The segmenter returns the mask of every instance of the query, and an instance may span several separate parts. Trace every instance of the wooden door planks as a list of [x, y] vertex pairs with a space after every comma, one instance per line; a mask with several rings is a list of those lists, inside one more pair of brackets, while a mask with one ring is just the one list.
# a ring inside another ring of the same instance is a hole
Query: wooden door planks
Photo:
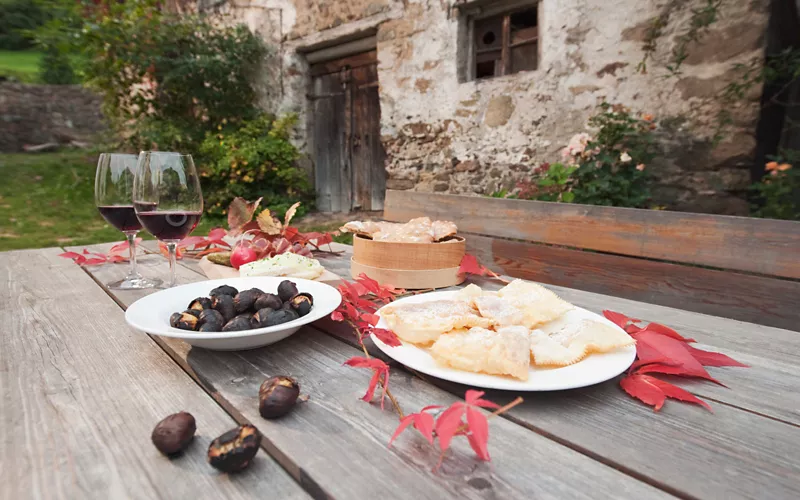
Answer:
[[[493, 465], [474, 460], [466, 442], [459, 442], [438, 473], [433, 473], [431, 469], [438, 459], [434, 450], [421, 438], [412, 434], [401, 438], [390, 452], [386, 443], [399, 422], [391, 409], [381, 410], [360, 400], [370, 376], [368, 372], [341, 366], [345, 360], [361, 352], [311, 328], [305, 328], [290, 338], [266, 348], [234, 353], [216, 352], [191, 348], [177, 339], [159, 339], [172, 355], [182, 360], [198, 380], [231, 412], [256, 425], [264, 433], [266, 449], [305, 486], [317, 496], [326, 495], [343, 498], [367, 498], [379, 495], [408, 498], [439, 498], [455, 496], [463, 498], [562, 498], [592, 498], [599, 494], [616, 498], [665, 496], [661, 492], [506, 420], [493, 418], [491, 448]], [[302, 393], [310, 393], [310, 401], [300, 405], [285, 419], [265, 422], [257, 413], [257, 388], [266, 377], [279, 374], [298, 376]], [[451, 404], [455, 397], [402, 371], [392, 374], [391, 387], [408, 412], [432, 403]], [[167, 273], [166, 261], [158, 255], [144, 259], [143, 266], [148, 275]], [[120, 266], [103, 266], [89, 270], [102, 283], [117, 274]], [[204, 277], [184, 266], [178, 266], [180, 282], [200, 280]], [[143, 292], [113, 292], [120, 303], [129, 304]], [[531, 464], [536, 464], [536, 474], [531, 474]]]
[[800, 293], [800, 281], [794, 281], [686, 266], [655, 261], [506, 240], [474, 235], [467, 235], [468, 252], [477, 256], [480, 262], [503, 274], [521, 278], [673, 307], [781, 328], [800, 331], [800, 309], [797, 304]]
[[[277, 497], [304, 498], [308, 495], [264, 452], [244, 474], [229, 477], [219, 474], [206, 463], [206, 449], [210, 440], [237, 424], [149, 338], [127, 327], [117, 305], [74, 263], [58, 256], [58, 248], [0, 253], [0, 312], [3, 327], [0, 334], [0, 390], [3, 400], [0, 410], [4, 491], [11, 498], [81, 498], [96, 497], [161, 498], [200, 498], [213, 494], [233, 498], [251, 498], [272, 490]], [[187, 454], [172, 460], [163, 457], [150, 442], [152, 427], [164, 416], [184, 409], [197, 419], [198, 433]], [[113, 275], [122, 275], [122, 266], [117, 266]]]
[[436, 194], [388, 190], [384, 218], [393, 221], [406, 221], [414, 217], [425, 216], [454, 221], [463, 232], [580, 248], [625, 255], [673, 261], [796, 279], [800, 278], [800, 222], [596, 206]]
[[351, 189], [350, 162], [347, 145], [345, 117], [347, 105], [346, 95], [337, 74], [318, 76], [313, 81], [314, 97], [312, 104], [314, 110], [313, 137], [313, 146], [315, 154], [315, 183], [317, 194], [317, 207], [324, 211], [349, 211], [351, 202], [350, 193]]

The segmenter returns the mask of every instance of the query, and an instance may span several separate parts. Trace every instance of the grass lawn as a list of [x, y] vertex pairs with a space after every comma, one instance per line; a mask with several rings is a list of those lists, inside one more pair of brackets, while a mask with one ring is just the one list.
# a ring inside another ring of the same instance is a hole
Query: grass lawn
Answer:
[[[124, 236], [100, 216], [94, 204], [94, 179], [97, 154], [84, 151], [66, 151], [52, 153], [30, 154], [0, 154], [0, 177], [3, 181], [0, 185], [0, 251], [17, 249], [85, 245], [96, 243], [123, 240]], [[297, 225], [303, 231], [333, 231], [341, 225], [341, 221], [333, 221], [325, 223], [305, 224], [300, 220]], [[226, 226], [226, 221], [210, 219], [206, 215], [192, 234], [205, 236], [212, 227]], [[351, 235], [341, 235], [335, 240], [350, 243]], [[142, 232], [144, 239], [153, 239], [149, 234]]]
[[14, 51], [0, 50], [0, 75], [17, 77], [21, 82], [34, 83], [39, 82], [39, 61], [41, 57], [40, 53], [36, 51]]

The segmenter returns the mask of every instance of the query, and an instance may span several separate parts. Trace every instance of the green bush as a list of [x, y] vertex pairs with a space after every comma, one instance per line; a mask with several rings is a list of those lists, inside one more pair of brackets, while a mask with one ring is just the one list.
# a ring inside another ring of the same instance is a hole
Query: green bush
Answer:
[[68, 55], [62, 52], [56, 46], [49, 46], [44, 48], [42, 56], [39, 62], [39, 76], [42, 83], [59, 85], [64, 84], [73, 84], [79, 82], [73, 70], [71, 62]]
[[301, 209], [306, 210], [312, 206], [311, 186], [305, 172], [295, 166], [299, 152], [289, 141], [289, 135], [297, 120], [296, 116], [290, 115], [276, 119], [268, 115], [261, 115], [252, 120], [232, 123], [226, 119], [221, 122], [216, 133], [209, 133], [199, 148], [201, 170], [200, 174], [206, 201], [207, 211], [210, 215], [223, 215], [232, 198], [239, 196], [251, 201], [263, 196], [262, 205], [268, 207], [274, 212], [282, 213], [297, 201], [303, 202]]
[[46, 15], [37, 3], [32, 0], [0, 0], [0, 50], [23, 50], [32, 48], [35, 44], [29, 32], [36, 29], [46, 21]]
[[225, 118], [249, 119], [257, 114], [252, 77], [265, 51], [264, 43], [243, 25], [233, 26], [219, 24], [201, 16], [177, 15], [162, 11], [160, 0], [102, 1], [96, 2], [54, 2], [59, 14], [38, 32], [39, 43], [44, 46], [58, 46], [60, 50], [75, 55], [81, 63], [79, 70], [84, 83], [103, 95], [105, 115], [131, 146], [155, 144], [161, 149], [191, 150], [202, 142], [206, 134]]

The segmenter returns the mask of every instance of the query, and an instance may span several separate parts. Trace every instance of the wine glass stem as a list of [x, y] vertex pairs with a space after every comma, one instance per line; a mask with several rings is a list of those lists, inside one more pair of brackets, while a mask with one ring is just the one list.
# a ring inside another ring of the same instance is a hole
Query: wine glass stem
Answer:
[[136, 251], [136, 236], [139, 231], [129, 231], [124, 233], [127, 238], [129, 249], [129, 260], [130, 264], [128, 276], [129, 279], [140, 277], [137, 270]]
[[168, 242], [167, 244], [169, 256], [170, 275], [168, 287], [173, 287], [176, 282], [176, 255], [177, 243], [173, 242]]

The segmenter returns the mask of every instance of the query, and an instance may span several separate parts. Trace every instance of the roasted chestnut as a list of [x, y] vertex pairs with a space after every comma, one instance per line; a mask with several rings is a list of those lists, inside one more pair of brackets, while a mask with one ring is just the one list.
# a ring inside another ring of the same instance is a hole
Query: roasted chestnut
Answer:
[[273, 326], [295, 320], [299, 317], [297, 312], [290, 308], [291, 309], [270, 310], [264, 318], [259, 313], [260, 326], [263, 327]]
[[214, 333], [222, 331], [222, 325], [218, 325], [213, 323], [205, 323], [199, 327], [197, 331], [203, 333]]
[[266, 419], [276, 418], [284, 415], [290, 411], [294, 406], [299, 395], [300, 388], [296, 380], [290, 377], [284, 376], [274, 376], [264, 381], [260, 387], [259, 392], [259, 411], [261, 416]]
[[209, 330], [207, 329], [202, 331], [221, 331], [221, 329], [225, 323], [224, 317], [222, 315], [219, 311], [212, 309], [207, 309], [202, 311], [199, 317], [199, 323], [201, 328], [207, 325], [214, 328], [214, 330]]
[[226, 322], [231, 320], [236, 314], [233, 297], [226, 294], [214, 296], [211, 307], [221, 313]]
[[199, 318], [200, 314], [202, 311], [200, 310], [192, 309], [188, 309], [182, 312], [187, 313]]
[[261, 436], [257, 429], [253, 425], [246, 424], [233, 429], [222, 434], [210, 443], [207, 456], [210, 465], [223, 472], [237, 472], [247, 467], [257, 452], [260, 444]]
[[180, 329], [193, 331], [197, 329], [198, 323], [198, 318], [192, 314], [187, 312], [181, 313], [175, 313], [171, 315], [170, 320], [170, 326]]
[[227, 285], [222, 285], [210, 291], [209, 294], [212, 298], [213, 297], [221, 295], [228, 295], [232, 297], [239, 293], [237, 289], [231, 286]]
[[297, 294], [298, 290], [295, 283], [288, 280], [283, 280], [279, 285], [277, 289], [278, 295], [282, 302], [287, 302]]
[[257, 298], [254, 304], [254, 307], [257, 311], [266, 308], [270, 308], [276, 310], [282, 308], [282, 301], [277, 295], [269, 293], [264, 293]]
[[184, 412], [180, 412], [168, 416], [159, 422], [153, 430], [151, 437], [153, 443], [159, 451], [166, 455], [174, 455], [184, 450], [193, 439], [196, 429], [196, 423], [194, 418], [190, 413]]
[[222, 331], [225, 332], [242, 331], [251, 329], [251, 320], [252, 316], [248, 315], [241, 315], [235, 317], [229, 321], [223, 326]]
[[254, 287], [249, 290], [251, 290], [255, 292], [259, 295], [262, 295], [266, 293], [261, 290], [261, 289]]
[[212, 302], [210, 298], [206, 297], [198, 297], [191, 302], [188, 307], [188, 309], [201, 311], [205, 309], [209, 309], [212, 308]]
[[242, 313], [252, 308], [255, 302], [259, 298], [260, 294], [258, 292], [251, 289], [252, 290], [245, 290], [238, 293], [234, 298], [234, 305], [236, 313]]
[[289, 301], [291, 305], [297, 312], [301, 317], [306, 315], [311, 311], [313, 304], [313, 298], [310, 294], [306, 293], [300, 293], [296, 295]]

